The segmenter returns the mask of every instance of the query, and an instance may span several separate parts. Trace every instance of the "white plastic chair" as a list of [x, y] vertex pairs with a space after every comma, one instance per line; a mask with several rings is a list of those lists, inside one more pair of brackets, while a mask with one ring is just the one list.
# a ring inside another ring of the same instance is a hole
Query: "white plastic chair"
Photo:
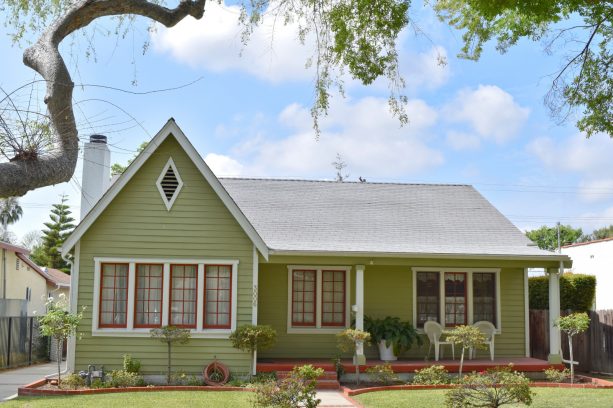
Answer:
[[439, 351], [441, 345], [450, 345], [452, 349], [452, 358], [455, 359], [455, 352], [454, 343], [447, 341], [439, 341], [443, 333], [443, 328], [438, 322], [432, 321], [427, 321], [424, 325], [424, 331], [428, 338], [430, 344], [429, 347], [427, 357], [429, 357], [432, 346], [434, 344], [435, 354], [435, 361], [439, 361]]
[[[496, 330], [495, 326], [491, 322], [487, 321], [480, 321], [473, 324], [473, 326], [478, 328], [482, 332], [486, 339], [484, 343], [489, 346], [490, 355], [492, 362], [494, 359], [494, 354], [495, 350], [494, 343], [494, 338]], [[474, 355], [474, 349], [471, 348], [470, 353], [470, 359], [472, 359]]]

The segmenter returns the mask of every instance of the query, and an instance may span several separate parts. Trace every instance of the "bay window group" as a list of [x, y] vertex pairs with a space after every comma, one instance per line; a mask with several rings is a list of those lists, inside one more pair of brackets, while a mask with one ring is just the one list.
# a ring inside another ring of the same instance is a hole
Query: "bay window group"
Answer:
[[229, 331], [233, 328], [236, 317], [235, 296], [236, 287], [237, 261], [211, 262], [201, 261], [185, 262], [133, 260], [127, 261], [101, 259], [96, 261], [96, 282], [100, 289], [94, 307], [96, 323], [93, 330], [122, 329], [137, 332], [141, 329], [149, 329], [167, 325], [171, 325], [203, 332]]
[[428, 321], [436, 321], [447, 327], [470, 324], [479, 321], [489, 321], [500, 331], [499, 312], [500, 308], [499, 281], [499, 270], [468, 270], [460, 269], [426, 270], [414, 269], [414, 305], [416, 326], [420, 328]]

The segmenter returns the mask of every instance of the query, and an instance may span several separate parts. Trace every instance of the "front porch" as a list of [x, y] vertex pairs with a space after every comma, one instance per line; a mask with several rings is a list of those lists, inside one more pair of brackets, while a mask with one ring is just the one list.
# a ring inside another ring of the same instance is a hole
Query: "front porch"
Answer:
[[[540, 373], [545, 369], [552, 367], [563, 368], [562, 364], [551, 364], [545, 360], [527, 357], [517, 357], [515, 358], [495, 358], [493, 361], [489, 359], [476, 359], [464, 361], [463, 372], [482, 371], [499, 366], [506, 366], [512, 363], [515, 370], [528, 373]], [[321, 368], [327, 371], [335, 371], [335, 366], [330, 360], [322, 359], [298, 359], [272, 358], [270, 359], [258, 359], [257, 368], [257, 373], [268, 372], [283, 372], [290, 371], [296, 366], [311, 364], [317, 368]], [[389, 362], [395, 373], [408, 373], [412, 374], [416, 371], [433, 365], [443, 365], [449, 372], [454, 373], [459, 371], [460, 360], [441, 359], [437, 362], [433, 360], [401, 359], [395, 361]], [[373, 359], [368, 359], [365, 365], [360, 366], [360, 372], [365, 372], [367, 368], [386, 363], [384, 361]], [[345, 372], [350, 373], [355, 373], [355, 367], [351, 359], [343, 359], [342, 362]]]

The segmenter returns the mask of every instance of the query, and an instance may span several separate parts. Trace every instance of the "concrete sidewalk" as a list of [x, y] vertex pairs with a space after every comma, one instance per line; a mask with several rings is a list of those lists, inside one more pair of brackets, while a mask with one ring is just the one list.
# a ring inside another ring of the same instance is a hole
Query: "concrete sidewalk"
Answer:
[[345, 408], [353, 407], [357, 407], [343, 395], [342, 391], [330, 390], [321, 390], [317, 392], [317, 398], [321, 399], [321, 404], [318, 406], [327, 408], [330, 407], [347, 407]]
[[[17, 388], [43, 378], [49, 375], [57, 374], [57, 362], [51, 362], [49, 363], [41, 364], [20, 368], [11, 369], [0, 372], [0, 401], [5, 400], [17, 394]], [[65, 370], [66, 363], [62, 361], [62, 370]]]

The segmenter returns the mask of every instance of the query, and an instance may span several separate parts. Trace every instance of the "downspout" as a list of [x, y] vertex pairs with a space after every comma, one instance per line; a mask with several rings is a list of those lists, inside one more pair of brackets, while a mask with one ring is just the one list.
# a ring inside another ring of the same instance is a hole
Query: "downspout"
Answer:
[[3, 274], [3, 282], [2, 299], [6, 299], [6, 250], [4, 247], [2, 250], [2, 257], [3, 271], [2, 276]]

